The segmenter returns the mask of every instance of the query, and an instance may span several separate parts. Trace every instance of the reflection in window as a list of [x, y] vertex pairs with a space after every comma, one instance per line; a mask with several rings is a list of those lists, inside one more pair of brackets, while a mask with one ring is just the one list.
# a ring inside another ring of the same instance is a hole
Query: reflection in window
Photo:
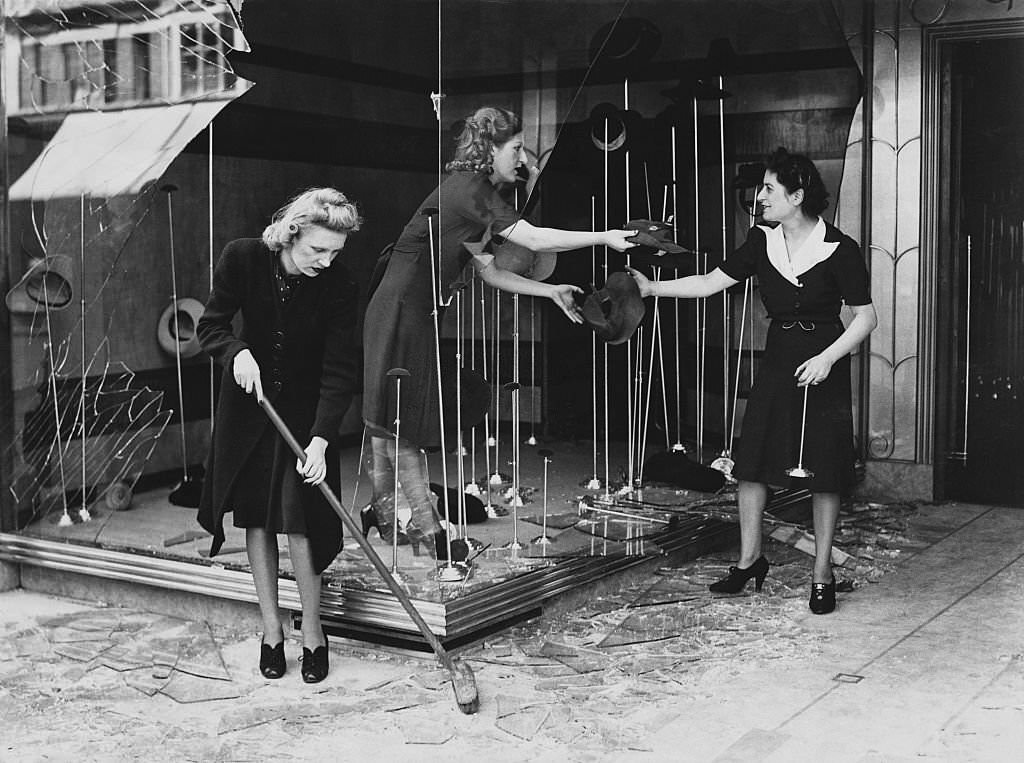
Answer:
[[11, 49], [20, 49], [20, 65], [16, 76], [9, 77], [8, 86], [17, 90], [18, 111], [52, 112], [104, 108], [121, 108], [235, 94], [238, 81], [226, 62], [226, 54], [239, 41], [240, 33], [234, 26], [230, 11], [181, 10], [182, 4], [156, 18], [137, 10], [131, 13], [121, 11], [116, 23], [103, 22], [95, 25], [57, 15], [44, 21], [13, 19], [6, 37]]

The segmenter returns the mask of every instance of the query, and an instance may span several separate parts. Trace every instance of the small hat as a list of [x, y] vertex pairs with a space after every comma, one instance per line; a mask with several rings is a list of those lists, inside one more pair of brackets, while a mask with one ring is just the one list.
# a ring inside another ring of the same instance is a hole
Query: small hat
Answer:
[[622, 343], [630, 338], [644, 317], [646, 309], [638, 287], [631, 276], [623, 271], [610, 274], [603, 288], [587, 296], [581, 308], [581, 312], [585, 323], [591, 327], [597, 335], [609, 344]]
[[648, 254], [661, 251], [671, 254], [693, 253], [691, 251], [675, 243], [672, 239], [672, 226], [665, 222], [639, 219], [630, 221], [625, 224], [624, 229], [638, 231], [635, 235], [627, 239], [637, 245], [629, 251], [629, 254]]

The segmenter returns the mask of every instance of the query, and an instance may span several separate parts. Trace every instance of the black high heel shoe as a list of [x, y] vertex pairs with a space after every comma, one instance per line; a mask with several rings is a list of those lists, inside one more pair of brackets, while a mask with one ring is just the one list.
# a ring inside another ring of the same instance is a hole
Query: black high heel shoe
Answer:
[[809, 603], [810, 610], [815, 614], [827, 614], [833, 612], [836, 607], [836, 581], [833, 573], [830, 583], [815, 583], [812, 581]]
[[741, 592], [750, 578], [755, 579], [755, 591], [760, 592], [769, 568], [769, 563], [764, 556], [760, 556], [752, 565], [746, 568], [740, 568], [736, 566], [730, 566], [728, 576], [710, 585], [709, 590], [716, 593], [727, 593], [732, 594]]
[[286, 673], [286, 663], [284, 649], [284, 643], [283, 640], [273, 647], [265, 643], [261, 642], [261, 647], [259, 665], [260, 672], [266, 679], [279, 679]]
[[[411, 542], [414, 556], [419, 556], [421, 545], [425, 546], [430, 556], [437, 561], [448, 561], [449, 557], [448, 552], [449, 543], [445, 529], [439, 529], [431, 534], [424, 534], [411, 526], [407, 525], [407, 533], [410, 544]], [[470, 550], [469, 545], [464, 539], [452, 539], [450, 543], [451, 551], [451, 562], [461, 562], [467, 560]]]
[[[370, 529], [376, 529], [381, 539], [386, 543], [392, 543], [393, 533], [393, 526], [387, 523], [381, 524], [379, 520], [376, 512], [372, 504], [369, 504], [360, 511], [361, 528], [364, 538], [368, 537]], [[398, 535], [398, 545], [409, 545], [409, 540], [405, 533], [400, 531]]]
[[325, 628], [323, 632], [324, 644], [312, 650], [304, 647], [301, 659], [301, 675], [305, 683], [319, 683], [327, 677], [329, 670], [329, 651], [327, 634]]

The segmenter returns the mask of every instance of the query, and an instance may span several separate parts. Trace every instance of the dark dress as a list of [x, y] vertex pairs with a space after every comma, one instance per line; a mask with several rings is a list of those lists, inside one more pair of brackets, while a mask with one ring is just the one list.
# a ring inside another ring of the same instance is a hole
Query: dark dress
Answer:
[[784, 471], [798, 463], [804, 390], [796, 385], [795, 368], [832, 344], [845, 331], [838, 315], [843, 302], [851, 306], [871, 304], [869, 279], [858, 244], [833, 226], [825, 222], [824, 244], [837, 244], [833, 252], [797, 277], [800, 287], [786, 278], [771, 262], [767, 252], [768, 228], [753, 227], [745, 243], [720, 266], [722, 271], [738, 282], [756, 274], [762, 299], [771, 320], [765, 348], [743, 420], [741, 436], [734, 453], [735, 467], [732, 473], [737, 479], [779, 486], [805, 487], [813, 492], [841, 492], [853, 483], [854, 446], [851, 403], [850, 360], [848, 355], [835, 362], [826, 380], [808, 390], [803, 466], [815, 474], [811, 479], [791, 479]]
[[395, 415], [395, 382], [386, 375], [394, 367], [406, 368], [411, 374], [402, 381], [400, 435], [423, 449], [440, 446], [439, 408], [433, 322], [433, 296], [428, 221], [420, 210], [437, 207], [441, 213], [433, 215], [434, 236], [440, 253], [439, 288], [446, 301], [471, 256], [462, 243], [480, 240], [489, 225], [496, 234], [516, 222], [519, 217], [484, 174], [457, 170], [424, 200], [392, 249], [382, 279], [370, 298], [364, 324], [364, 345], [365, 349], [363, 419], [372, 433], [392, 432]]
[[[217, 262], [211, 294], [196, 329], [203, 349], [223, 368], [215, 425], [198, 518], [200, 524], [214, 536], [210, 555], [216, 554], [224, 541], [223, 513], [233, 512], [235, 527], [261, 527], [271, 532], [298, 533], [309, 537], [315, 571], [319, 573], [329, 565], [342, 546], [342, 523], [316, 486], [305, 485], [295, 468], [296, 459], [259, 406], [254, 395], [246, 393], [233, 379], [233, 360], [239, 351], [248, 348], [259, 366], [264, 394], [303, 446], [315, 435], [327, 439], [327, 482], [337, 494], [340, 486], [340, 470], [335, 448], [342, 419], [356, 390], [359, 357], [356, 343], [357, 293], [354, 281], [338, 260], [316, 277], [282, 277], [277, 254], [268, 249], [259, 238], [230, 241]], [[234, 331], [233, 319], [241, 313], [241, 330]]]

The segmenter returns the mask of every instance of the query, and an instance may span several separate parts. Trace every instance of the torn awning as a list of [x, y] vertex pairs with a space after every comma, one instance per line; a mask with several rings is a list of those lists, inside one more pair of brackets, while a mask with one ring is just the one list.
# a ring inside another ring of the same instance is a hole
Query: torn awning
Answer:
[[205, 128], [231, 100], [217, 100], [129, 110], [70, 113], [40, 155], [29, 168], [9, 189], [9, 199], [13, 201], [25, 200], [44, 201], [52, 198], [90, 196], [96, 198], [138, 194], [147, 183], [159, 178], [171, 162], [198, 133]]

